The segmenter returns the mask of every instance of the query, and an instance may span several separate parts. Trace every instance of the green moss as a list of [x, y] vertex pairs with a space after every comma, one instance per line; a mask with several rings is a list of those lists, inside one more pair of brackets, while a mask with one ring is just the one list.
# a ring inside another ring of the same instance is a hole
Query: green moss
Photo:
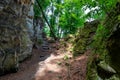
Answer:
[[[114, 9], [109, 13], [113, 16], [107, 16], [103, 24], [102, 22], [100, 26], [99, 24], [98, 30], [97, 28], [96, 35], [94, 37], [94, 41], [92, 45], [93, 51], [92, 55], [94, 55], [98, 54], [99, 56], [98, 61], [100, 62], [95, 63], [93, 62], [89, 62], [87, 68], [87, 80], [97, 80], [99, 79], [90, 78], [93, 77], [94, 74], [96, 78], [97, 77], [101, 77], [101, 79], [99, 80], [120, 80], [119, 76], [120, 70], [120, 64], [119, 66], [120, 61], [119, 56], [120, 58], [119, 52], [120, 46], [120, 42], [119, 44], [120, 40], [119, 36], [120, 31], [118, 27], [117, 29], [119, 22], [120, 24], [119, 16], [118, 12], [113, 10], [117, 10], [115, 9]], [[118, 72], [116, 73], [111, 75], [110, 73], [107, 73], [107, 75], [110, 74], [110, 76], [109, 77], [105, 76], [105, 74], [108, 70], [109, 72], [110, 67], [108, 67], [109, 66], [111, 66], [112, 70], [113, 68], [115, 72]], [[91, 61], [92, 61], [92, 57], [94, 60], [94, 56], [90, 56]], [[103, 63], [101, 67], [100, 65], [102, 61], [103, 62], [104, 60], [104, 65]], [[91, 73], [92, 69], [94, 72], [95, 73]], [[107, 65], [107, 66], [106, 68], [106, 63]]]
[[92, 43], [93, 37], [99, 23], [99, 22], [95, 20], [96, 21], [91, 22], [87, 22], [84, 27], [85, 28], [80, 28], [77, 34], [77, 36], [74, 42], [73, 55], [74, 56], [79, 56], [79, 55], [84, 53], [90, 45]]
[[92, 57], [96, 55], [91, 54], [88, 61], [87, 66], [87, 78], [85, 79], [90, 80], [101, 80], [97, 73], [97, 68], [95, 59], [96, 58]]
[[120, 15], [118, 15], [118, 19], [120, 22]]
[[82, 39], [83, 40], [79, 40], [75, 45], [73, 50], [74, 52], [74, 54], [72, 55], [77, 56], [79, 54], [83, 54], [85, 50], [86, 46], [86, 44], [85, 46], [86, 40]]

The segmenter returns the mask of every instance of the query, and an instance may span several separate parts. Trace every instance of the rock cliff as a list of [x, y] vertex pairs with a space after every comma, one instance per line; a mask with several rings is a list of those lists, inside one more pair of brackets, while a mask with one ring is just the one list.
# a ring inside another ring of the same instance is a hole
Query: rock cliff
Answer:
[[0, 75], [5, 74], [3, 73], [14, 71], [14, 72], [18, 70], [20, 60], [21, 61], [22, 61], [31, 55], [33, 43], [32, 40], [34, 32], [33, 29], [33, 19], [34, 15], [33, 10], [33, 1], [29, 0], [0, 0]]
[[83, 28], [80, 28], [78, 34], [75, 39], [74, 43], [73, 54], [75, 56], [77, 56], [81, 54], [85, 53], [85, 51], [89, 49], [90, 46], [93, 41], [93, 38], [95, 34], [97, 28], [100, 23], [100, 21], [98, 20], [93, 20], [95, 21], [87, 22], [85, 23]]
[[120, 63], [119, 65], [120, 61], [120, 2], [117, 2], [115, 7], [109, 12], [109, 15], [107, 15], [105, 21], [100, 25], [99, 26], [99, 27], [96, 32], [96, 34], [94, 38], [93, 47], [93, 51], [91, 56], [88, 62], [87, 73], [87, 80], [120, 80]]

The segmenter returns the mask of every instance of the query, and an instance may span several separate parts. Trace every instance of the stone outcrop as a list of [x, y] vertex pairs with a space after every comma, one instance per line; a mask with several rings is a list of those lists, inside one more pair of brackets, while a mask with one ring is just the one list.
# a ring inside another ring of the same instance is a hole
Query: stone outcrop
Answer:
[[1, 75], [7, 72], [13, 71], [16, 72], [19, 66], [19, 62], [22, 61], [31, 55], [33, 43], [32, 40], [34, 32], [33, 29], [33, 15], [34, 17], [33, 10], [33, 1], [29, 0], [0, 0], [0, 75]]
[[[93, 47], [93, 53], [88, 62], [87, 73], [87, 80], [120, 80], [120, 2], [117, 2], [116, 7], [112, 9], [109, 13], [109, 14], [106, 18], [103, 24], [100, 25], [98, 29], [94, 38], [95, 42], [94, 40]], [[96, 56], [97, 54], [97, 58]]]
[[89, 49], [90, 44], [93, 42], [93, 38], [95, 34], [97, 28], [100, 23], [100, 21], [98, 20], [93, 20], [95, 21], [87, 22], [85, 23], [83, 28], [80, 28], [78, 34], [75, 39], [74, 44], [73, 51], [73, 55], [76, 56], [82, 54], [88, 49]]

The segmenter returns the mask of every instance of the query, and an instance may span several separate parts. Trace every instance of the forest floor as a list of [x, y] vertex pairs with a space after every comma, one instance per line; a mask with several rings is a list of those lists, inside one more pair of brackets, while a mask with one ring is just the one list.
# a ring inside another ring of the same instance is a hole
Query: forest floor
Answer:
[[72, 56], [72, 51], [71, 53], [70, 49], [72, 45], [71, 44], [63, 45], [60, 43], [59, 42], [49, 43], [45, 41], [44, 42], [40, 47], [39, 45], [38, 49], [33, 49], [33, 54], [31, 58], [20, 64], [20, 68], [18, 72], [17, 73], [13, 73], [7, 74], [3, 76], [0, 77], [0, 80], [86, 80], [86, 66], [88, 58], [90, 51], [86, 51], [86, 53], [78, 57], [74, 58]]

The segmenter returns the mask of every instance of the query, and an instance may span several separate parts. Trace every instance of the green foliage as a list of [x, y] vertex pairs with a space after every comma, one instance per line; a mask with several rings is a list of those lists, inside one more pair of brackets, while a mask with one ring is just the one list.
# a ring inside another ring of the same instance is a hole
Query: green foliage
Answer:
[[68, 55], [65, 55], [63, 59], [66, 60], [70, 59], [69, 58]]
[[[97, 19], [104, 19], [106, 14], [110, 11], [110, 9], [114, 7], [117, 1], [118, 0], [38, 0], [39, 2], [42, 6], [44, 10], [46, 16], [49, 22], [56, 37], [60, 38], [65, 37], [70, 34], [75, 34], [78, 29], [79, 28], [83, 26], [86, 20]], [[35, 13], [35, 17], [39, 17], [41, 14], [41, 13], [37, 4], [35, 2], [34, 9]], [[46, 35], [47, 34], [52, 37], [52, 33], [51, 35], [50, 29], [47, 29]], [[49, 28], [47, 27], [46, 27], [44, 28]]]
[[34, 16], [35, 18], [40, 17], [40, 11], [38, 5], [34, 4], [34, 13], [35, 15]]
[[[34, 17], [36, 18], [41, 16], [41, 12], [38, 5], [36, 1], [35, 0], [34, 7], [34, 15], [35, 13]], [[39, 2], [39, 4], [40, 2], [43, 8], [44, 9], [48, 8], [47, 7], [50, 3], [50, 1], [48, 0], [38, 0]]]
[[46, 36], [50, 36], [50, 29], [46, 26], [44, 26], [43, 31], [45, 34], [46, 32]]

